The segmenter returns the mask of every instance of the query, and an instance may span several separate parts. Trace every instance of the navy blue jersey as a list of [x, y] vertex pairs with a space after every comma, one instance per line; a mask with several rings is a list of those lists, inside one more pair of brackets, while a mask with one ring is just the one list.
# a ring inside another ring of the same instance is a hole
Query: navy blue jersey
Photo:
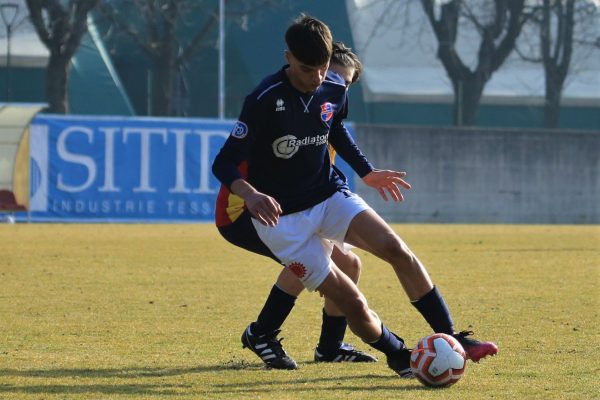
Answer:
[[[345, 178], [332, 166], [327, 146], [329, 142], [343, 159], [362, 177], [374, 169], [358, 148], [342, 122], [347, 115], [347, 92], [343, 80], [336, 74], [328, 72], [325, 80], [315, 92], [308, 94], [302, 93], [293, 87], [286, 75], [284, 66], [280, 71], [267, 77], [245, 100], [239, 119], [226, 142], [214, 161], [213, 172], [218, 179], [229, 188], [232, 182], [240, 178], [244, 178], [259, 191], [275, 198], [281, 206], [284, 214], [301, 211], [322, 202], [337, 190], [347, 188]], [[243, 177], [237, 167], [243, 163], [247, 162], [247, 176]]]

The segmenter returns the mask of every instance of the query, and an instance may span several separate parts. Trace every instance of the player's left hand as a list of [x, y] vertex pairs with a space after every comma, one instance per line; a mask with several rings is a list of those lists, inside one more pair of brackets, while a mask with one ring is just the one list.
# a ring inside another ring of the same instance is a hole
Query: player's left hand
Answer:
[[381, 170], [375, 169], [362, 178], [364, 183], [377, 190], [385, 201], [388, 201], [386, 190], [394, 201], [403, 201], [404, 198], [399, 188], [410, 189], [411, 185], [403, 179], [406, 175], [406, 172], [401, 172], [389, 170]]

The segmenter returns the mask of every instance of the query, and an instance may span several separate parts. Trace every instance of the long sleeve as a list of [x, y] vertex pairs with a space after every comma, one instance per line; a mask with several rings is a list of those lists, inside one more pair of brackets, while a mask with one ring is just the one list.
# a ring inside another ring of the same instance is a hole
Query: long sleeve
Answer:
[[257, 114], [252, 112], [253, 108], [252, 104], [247, 97], [239, 119], [236, 123], [230, 135], [214, 160], [212, 167], [212, 172], [219, 181], [229, 189], [231, 189], [231, 183], [239, 178], [247, 178], [242, 175], [238, 167], [245, 161], [248, 161], [256, 133], [256, 124], [251, 116]]
[[347, 129], [344, 125], [343, 120], [347, 114], [347, 100], [343, 108], [336, 116], [332, 124], [329, 136], [329, 141], [335, 150], [350, 166], [361, 178], [375, 169], [356, 144], [354, 140]]

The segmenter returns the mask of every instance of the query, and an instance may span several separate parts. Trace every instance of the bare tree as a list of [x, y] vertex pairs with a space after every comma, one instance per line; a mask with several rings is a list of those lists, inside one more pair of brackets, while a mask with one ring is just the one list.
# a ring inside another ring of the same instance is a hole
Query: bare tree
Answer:
[[[218, 2], [207, 0], [108, 0], [101, 3], [99, 10], [119, 32], [124, 32], [147, 55], [153, 65], [151, 103], [152, 115], [175, 115], [174, 100], [175, 84], [184, 66], [196, 53], [200, 48], [215, 45], [218, 20]], [[227, 5], [235, 4], [238, 8], [227, 11], [227, 16], [236, 17], [241, 24], [246, 23], [248, 15], [270, 4], [276, 4], [275, 0], [250, 1], [246, 0], [228, 0]], [[188, 19], [192, 14], [197, 18], [193, 22]], [[126, 19], [126, 15], [135, 18]]]
[[[574, 6], [575, 0], [567, 0], [565, 5], [560, 1], [554, 1], [544, 0], [540, 25], [541, 50], [545, 74], [545, 92], [544, 127], [558, 127], [561, 95], [564, 82], [567, 75], [573, 50]], [[552, 13], [557, 18], [556, 26], [557, 28], [553, 47], [552, 22]]]
[[[526, 19], [524, 8], [525, 0], [493, 0], [493, 6], [478, 3], [478, 7], [469, 7], [466, 1], [458, 0], [421, 0], [422, 6], [432, 27], [438, 43], [437, 55], [444, 67], [452, 83], [454, 93], [455, 125], [472, 125], [475, 120], [484, 88], [494, 72], [500, 67], [514, 48], [518, 36]], [[456, 43], [459, 28], [466, 26], [465, 22], [470, 23], [478, 34], [480, 39], [474, 68], [470, 68], [458, 52]]]
[[[517, 46], [517, 51], [521, 58], [528, 61], [543, 64], [545, 79], [544, 126], [548, 128], [555, 128], [559, 127], [561, 102], [563, 90], [572, 65], [574, 50], [579, 46], [580, 50], [587, 48], [592, 51], [597, 44], [598, 39], [593, 35], [598, 33], [598, 29], [593, 26], [598, 23], [599, 10], [597, 6], [590, 1], [560, 0], [544, 0], [531, 6], [529, 19], [535, 26], [536, 33], [533, 38], [525, 36], [523, 45]], [[524, 51], [523, 46], [527, 46], [528, 51]]]
[[26, 0], [30, 15], [30, 19], [40, 39], [48, 49], [50, 54], [46, 70], [46, 97], [48, 104], [47, 112], [64, 114], [68, 112], [68, 77], [71, 59], [79, 47], [83, 36], [87, 31], [87, 18], [89, 11], [96, 6], [99, 0], [70, 0], [64, 7], [60, 0]]

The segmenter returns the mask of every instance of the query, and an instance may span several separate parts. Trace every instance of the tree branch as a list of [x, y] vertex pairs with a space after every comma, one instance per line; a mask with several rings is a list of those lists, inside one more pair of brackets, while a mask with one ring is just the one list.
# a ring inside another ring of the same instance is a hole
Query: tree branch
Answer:
[[35, 29], [38, 36], [47, 48], [50, 48], [52, 44], [51, 41], [51, 35], [44, 21], [42, 13], [42, 6], [40, 0], [25, 0], [29, 11], [29, 17]]
[[516, 41], [520, 34], [524, 22], [523, 19], [523, 12], [525, 0], [512, 0], [508, 3], [508, 7], [504, 10], [509, 13], [508, 21], [508, 25], [504, 36], [500, 43], [494, 52], [491, 64], [492, 71], [496, 71], [504, 62], [510, 53], [515, 47]]
[[127, 35], [150, 57], [154, 57], [156, 53], [154, 47], [149, 44], [144, 40], [142, 35], [137, 31], [133, 29], [131, 24], [126, 23], [118, 16], [113, 7], [108, 5], [103, 2], [100, 2], [99, 9], [103, 15], [119, 29]]
[[557, 66], [558, 72], [563, 82], [567, 74], [571, 59], [573, 49], [573, 45], [574, 17], [574, 0], [568, 0], [566, 6], [566, 11], [564, 17], [564, 31], [562, 35], [563, 50], [561, 59]]
[[202, 28], [197, 32], [192, 40], [182, 53], [178, 56], [177, 60], [177, 64], [181, 64], [187, 61], [191, 57], [204, 41], [204, 39], [218, 20], [218, 5], [209, 16], [207, 22], [206, 20]]

